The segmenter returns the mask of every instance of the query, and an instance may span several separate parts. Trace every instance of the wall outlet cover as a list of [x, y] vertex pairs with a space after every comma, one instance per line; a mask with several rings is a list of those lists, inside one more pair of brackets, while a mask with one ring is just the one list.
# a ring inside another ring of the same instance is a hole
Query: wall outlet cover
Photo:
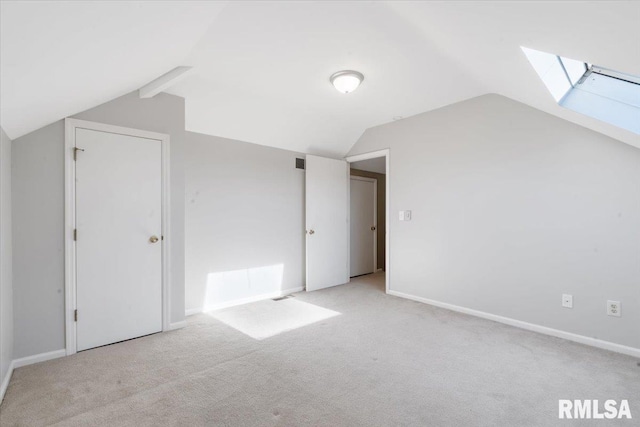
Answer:
[[621, 306], [620, 301], [607, 300], [607, 315], [616, 317], [620, 317], [621, 315]]
[[412, 217], [412, 213], [411, 210], [408, 210], [404, 212], [404, 217], [405, 221], [411, 221]]

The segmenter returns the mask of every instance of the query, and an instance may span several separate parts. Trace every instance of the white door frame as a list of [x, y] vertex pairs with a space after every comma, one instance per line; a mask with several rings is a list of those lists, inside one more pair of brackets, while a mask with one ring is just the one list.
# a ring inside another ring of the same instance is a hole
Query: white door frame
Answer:
[[[357, 180], [361, 181], [372, 182], [374, 186], [374, 199], [373, 208], [374, 216], [374, 226], [375, 226], [373, 242], [373, 270], [374, 274], [378, 269], [377, 264], [377, 235], [378, 229], [377, 206], [377, 179], [375, 178], [366, 177], [355, 175], [350, 175], [350, 180]], [[350, 226], [352, 225], [351, 218], [349, 218]], [[349, 215], [351, 215], [351, 212], [349, 208]], [[349, 200], [351, 195], [349, 191]]]
[[162, 221], [162, 331], [169, 330], [170, 296], [170, 220], [170, 178], [169, 174], [170, 144], [170, 135], [82, 120], [67, 118], [65, 122], [65, 224], [64, 228], [65, 256], [65, 342], [66, 356], [77, 353], [75, 312], [76, 308], [76, 246], [73, 237], [76, 220], [76, 208], [75, 204], [76, 184], [74, 161], [74, 153], [76, 128], [79, 128], [157, 140], [161, 141], [162, 165], [162, 206], [161, 211]]
[[391, 268], [390, 259], [390, 207], [390, 149], [383, 149], [381, 150], [345, 157], [345, 160], [350, 163], [365, 160], [382, 157], [385, 157], [386, 174], [385, 177], [385, 187], [386, 191], [385, 200], [385, 211], [386, 212], [385, 225], [385, 292], [389, 293], [391, 286], [391, 279], [390, 272]]

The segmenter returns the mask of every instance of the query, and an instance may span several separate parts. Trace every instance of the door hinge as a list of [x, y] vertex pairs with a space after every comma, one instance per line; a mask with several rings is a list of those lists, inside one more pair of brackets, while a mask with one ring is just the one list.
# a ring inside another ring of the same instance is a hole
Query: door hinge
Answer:
[[77, 322], [78, 318], [78, 310], [76, 310], [78, 309], [74, 310], [74, 321]]
[[74, 229], [73, 232], [73, 240], [76, 241], [77, 241], [77, 229]]
[[86, 150], [76, 147], [74, 147], [73, 156], [74, 161], [78, 160], [77, 159], [77, 152], [80, 151], [84, 151]]

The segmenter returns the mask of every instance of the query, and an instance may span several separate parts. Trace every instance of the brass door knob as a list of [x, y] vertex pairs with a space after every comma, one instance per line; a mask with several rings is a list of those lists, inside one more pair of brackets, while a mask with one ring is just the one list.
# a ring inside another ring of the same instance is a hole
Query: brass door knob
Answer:
[[371, 231], [375, 231], [376, 229], [376, 227], [375, 226], [371, 226], [370, 230], [371, 228]]
[[151, 243], [155, 243], [158, 242], [159, 238], [156, 236], [154, 235], [150, 237], [149, 240]]

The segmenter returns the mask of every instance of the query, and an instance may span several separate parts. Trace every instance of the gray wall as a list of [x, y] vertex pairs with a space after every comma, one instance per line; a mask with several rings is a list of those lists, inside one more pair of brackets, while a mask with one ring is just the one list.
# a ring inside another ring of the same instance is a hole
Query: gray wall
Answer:
[[12, 242], [11, 193], [11, 146], [12, 142], [0, 127], [0, 383], [4, 380], [13, 357], [13, 307], [12, 284]]
[[[195, 133], [187, 132], [185, 156], [186, 192], [186, 310], [191, 313], [213, 304], [227, 303], [276, 291], [304, 286], [304, 170], [295, 169], [295, 158], [304, 156], [293, 152]], [[282, 278], [274, 266], [282, 265]]]
[[[15, 140], [13, 144], [13, 164], [12, 175], [13, 203], [14, 331], [14, 359], [64, 348], [64, 242], [63, 238], [64, 202], [64, 121], [61, 120]], [[75, 118], [169, 134], [171, 138], [171, 229], [172, 233], [171, 250], [172, 259], [171, 322], [181, 321], [184, 317], [184, 168], [183, 164], [184, 142], [184, 99], [164, 93], [150, 99], [139, 99], [135, 92], [74, 116]]]
[[[367, 130], [350, 151], [351, 155], [390, 147], [390, 200], [392, 216], [390, 224], [391, 263], [390, 268], [392, 290], [633, 347], [640, 348], [640, 150], [615, 140], [498, 95], [486, 95], [437, 110]], [[606, 316], [606, 299], [621, 300], [622, 318]], [[561, 308], [561, 293], [574, 294], [574, 309]], [[395, 213], [400, 210], [413, 210], [412, 222], [399, 222]]]
[[[386, 193], [386, 178], [384, 174], [351, 168], [349, 173], [352, 175], [373, 178], [377, 179], [377, 206], [376, 210], [377, 220], [377, 237], [376, 241], [377, 259], [377, 268], [385, 270], [385, 246], [386, 220], [386, 207], [385, 203]], [[386, 159], [382, 158], [385, 162], [386, 165]]]

